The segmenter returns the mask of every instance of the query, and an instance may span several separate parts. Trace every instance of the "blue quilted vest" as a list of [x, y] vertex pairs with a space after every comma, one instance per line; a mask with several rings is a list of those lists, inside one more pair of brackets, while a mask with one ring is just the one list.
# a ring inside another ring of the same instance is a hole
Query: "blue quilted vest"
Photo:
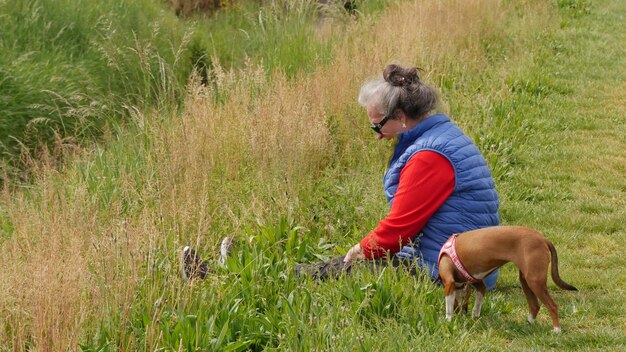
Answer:
[[[398, 186], [401, 171], [411, 157], [417, 152], [427, 150], [434, 151], [446, 157], [452, 164], [455, 174], [455, 186], [452, 194], [427, 222], [420, 232], [415, 235], [411, 243], [403, 248], [395, 255], [404, 259], [416, 260], [418, 264], [429, 272], [434, 281], [438, 276], [438, 253], [450, 235], [475, 229], [499, 225], [498, 204], [498, 197], [491, 174], [485, 160], [476, 146], [448, 117], [441, 113], [428, 117], [411, 130], [400, 134], [383, 181], [385, 194], [391, 206]], [[498, 275], [497, 271], [485, 278], [485, 283], [489, 289], [493, 289]]]

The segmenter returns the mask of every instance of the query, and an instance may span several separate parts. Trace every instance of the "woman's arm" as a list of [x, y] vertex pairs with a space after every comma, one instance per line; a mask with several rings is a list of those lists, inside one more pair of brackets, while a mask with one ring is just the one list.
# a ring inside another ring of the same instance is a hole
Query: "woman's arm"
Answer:
[[[396, 253], [416, 235], [425, 225], [429, 219], [453, 192], [455, 184], [455, 176], [451, 163], [442, 155], [433, 151], [422, 151], [415, 154], [407, 163], [401, 172], [398, 187], [389, 213], [360, 243], [360, 249], [365, 257], [371, 259], [382, 257], [386, 255]], [[358, 252], [354, 247], [351, 252]]]

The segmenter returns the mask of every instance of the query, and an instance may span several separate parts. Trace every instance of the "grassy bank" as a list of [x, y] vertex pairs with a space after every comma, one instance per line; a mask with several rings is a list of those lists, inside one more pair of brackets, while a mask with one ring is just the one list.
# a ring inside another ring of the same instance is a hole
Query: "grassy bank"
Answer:
[[[209, 17], [198, 15], [182, 18], [176, 17], [173, 8], [165, 1], [146, 0], [138, 1], [30, 1], [13, 0], [0, 3], [0, 152], [0, 161], [23, 168], [29, 164], [24, 156], [39, 158], [43, 146], [59, 154], [59, 147], [66, 149], [85, 145], [98, 140], [114, 124], [123, 124], [129, 120], [133, 109], [156, 109], [164, 114], [177, 110], [182, 101], [190, 74], [196, 69], [201, 75], [205, 84], [212, 84], [215, 65], [229, 68], [243, 66], [247, 60], [263, 61], [266, 72], [277, 70], [291, 75], [300, 70], [309, 70], [316, 65], [329, 60], [332, 35], [318, 31], [320, 12], [324, 13], [336, 20], [335, 25], [348, 21], [349, 15], [340, 11], [338, 6], [319, 7], [316, 1], [306, 0], [285, 2], [280, 0], [263, 2], [249, 0], [229, 2], [225, 8]], [[373, 1], [359, 8], [366, 14], [377, 11], [385, 1]]]
[[[110, 131], [105, 146], [83, 153], [60, 169], [40, 164], [36, 182], [25, 187], [4, 188], [0, 204], [0, 349], [82, 350], [260, 350], [265, 349], [292, 350], [438, 350], [441, 346], [471, 350], [616, 349], [624, 348], [622, 282], [610, 279], [624, 275], [619, 243], [624, 239], [624, 150], [623, 51], [623, 35], [618, 29], [625, 9], [617, 0], [599, 2], [517, 3], [494, 1], [399, 2], [376, 17], [365, 17], [347, 27], [334, 44], [327, 65], [314, 66], [307, 73], [274, 71], [268, 75], [266, 60], [251, 60], [238, 70], [215, 66], [215, 84], [206, 87], [192, 81], [185, 94], [184, 111], [131, 109], [129, 126]], [[502, 202], [501, 212], [504, 223], [534, 226], [556, 242], [563, 279], [579, 287], [581, 293], [554, 291], [561, 312], [564, 335], [553, 336], [545, 309], [534, 326], [526, 325], [526, 306], [513, 267], [505, 267], [498, 290], [488, 296], [481, 319], [459, 316], [450, 324], [445, 321], [442, 290], [425, 280], [389, 270], [374, 274], [367, 272], [321, 284], [294, 279], [291, 265], [342, 253], [376, 224], [388, 209], [379, 186], [389, 145], [374, 142], [363, 111], [354, 102], [360, 83], [392, 60], [424, 67], [424, 79], [440, 88], [444, 99], [441, 108], [463, 127], [483, 150], [495, 175]], [[217, 245], [224, 234], [238, 238], [237, 252], [225, 269], [215, 268], [207, 281], [188, 284], [181, 282], [177, 254], [184, 245], [191, 244], [210, 260], [217, 255]]]

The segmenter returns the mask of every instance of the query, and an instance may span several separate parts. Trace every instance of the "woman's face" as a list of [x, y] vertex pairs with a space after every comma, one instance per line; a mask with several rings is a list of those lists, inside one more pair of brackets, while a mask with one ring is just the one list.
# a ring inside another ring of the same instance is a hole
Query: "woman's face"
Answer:
[[[386, 122], [380, 130], [380, 133], [376, 133], [376, 139], [385, 139], [389, 140], [395, 138], [396, 134], [404, 130], [401, 123], [399, 119], [391, 118]], [[367, 114], [369, 119], [372, 124], [379, 123], [384, 119], [384, 115], [379, 113], [373, 105], [367, 105]]]

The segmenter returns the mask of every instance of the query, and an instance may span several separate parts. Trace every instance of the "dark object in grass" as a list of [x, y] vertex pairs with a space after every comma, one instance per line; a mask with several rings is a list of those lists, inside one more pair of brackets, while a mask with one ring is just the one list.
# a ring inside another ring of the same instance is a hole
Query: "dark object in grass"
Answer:
[[202, 260], [195, 250], [188, 246], [186, 246], [182, 252], [182, 258], [181, 262], [183, 279], [186, 280], [191, 280], [197, 278], [204, 279], [209, 271], [208, 265], [204, 262]]

